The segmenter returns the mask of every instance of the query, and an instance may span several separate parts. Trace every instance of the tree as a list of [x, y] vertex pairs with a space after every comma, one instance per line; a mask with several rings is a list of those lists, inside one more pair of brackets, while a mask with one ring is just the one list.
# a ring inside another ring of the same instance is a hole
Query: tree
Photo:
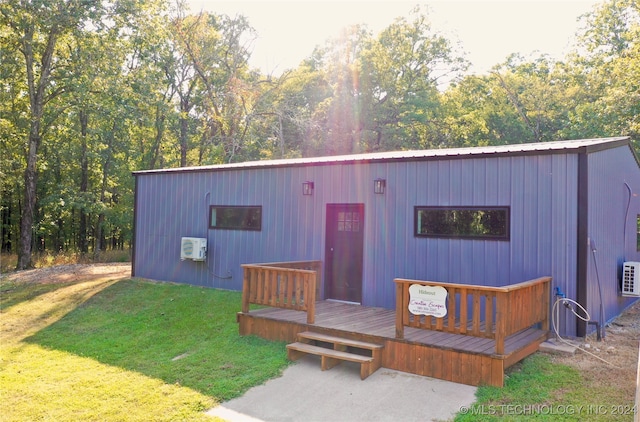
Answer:
[[638, 28], [640, 24], [640, 6], [636, 0], [609, 0], [595, 6], [592, 12], [588, 13], [582, 17], [585, 27], [578, 33], [579, 45], [584, 58], [593, 62], [607, 62], [625, 55], [638, 44]]
[[440, 84], [446, 81], [456, 79], [468, 64], [450, 41], [433, 30], [427, 16], [417, 7], [413, 12], [413, 21], [399, 18], [366, 46], [362, 54], [360, 80], [361, 91], [360, 100], [365, 118], [365, 129], [369, 135], [365, 140], [367, 150], [389, 150], [393, 149], [438, 147], [447, 144], [441, 133], [444, 128], [440, 102]]
[[317, 48], [308, 63], [321, 72], [323, 81], [331, 89], [331, 95], [326, 97], [323, 101], [317, 104], [313, 113], [316, 124], [322, 128], [316, 135], [315, 146], [316, 155], [330, 155], [352, 153], [362, 150], [362, 123], [363, 119], [360, 98], [361, 93], [359, 59], [365, 44], [371, 36], [370, 32], [365, 27], [357, 25], [342, 29], [338, 37], [328, 41], [322, 48]]
[[[20, 193], [23, 189], [24, 140], [28, 134], [29, 122], [26, 117], [29, 104], [28, 97], [21, 93], [26, 92], [23, 66], [19, 55], [13, 53], [17, 48], [15, 40], [11, 36], [10, 28], [0, 22], [0, 214], [1, 252], [10, 252], [16, 249], [19, 237], [19, 226], [22, 203]], [[0, 14], [3, 23], [4, 15]]]
[[286, 73], [274, 80], [268, 79], [261, 85], [263, 89], [256, 101], [252, 118], [252, 131], [257, 132], [254, 136], [259, 141], [262, 137], [261, 147], [262, 155], [266, 157], [275, 158], [310, 156], [321, 154], [324, 150], [323, 146], [319, 140], [323, 138], [322, 133], [324, 120], [318, 116], [318, 111], [322, 109], [321, 104], [331, 98], [333, 92], [322, 71], [314, 67], [308, 61], [302, 63], [297, 69]]
[[24, 192], [21, 217], [17, 270], [31, 267], [32, 233], [36, 203], [36, 168], [38, 153], [44, 131], [52, 124], [55, 119], [44, 121], [45, 109], [50, 102], [64, 91], [65, 87], [63, 79], [54, 84], [60, 73], [61, 69], [57, 66], [58, 44], [61, 38], [69, 36], [83, 24], [90, 24], [91, 20], [99, 21], [102, 14], [100, 1], [94, 0], [77, 1], [73, 0], [52, 0], [44, 2], [32, 2], [11, 0], [0, 5], [1, 23], [11, 29], [8, 37], [23, 56], [29, 102], [28, 112], [30, 123], [26, 153], [26, 167], [24, 173]]
[[201, 97], [198, 106], [194, 108], [194, 112], [205, 120], [202, 147], [208, 144], [219, 149], [216, 159], [231, 162], [241, 159], [248, 129], [247, 117], [251, 112], [254, 100], [254, 92], [248, 65], [250, 47], [255, 37], [255, 33], [244, 16], [237, 16], [233, 18], [204, 13], [176, 21], [178, 47], [188, 58], [199, 81], [197, 96]]
[[550, 141], [562, 138], [562, 132], [566, 127], [573, 104], [580, 101], [582, 90], [567, 70], [566, 63], [552, 61], [544, 55], [535, 56], [527, 58], [515, 54], [509, 56], [505, 62], [494, 67], [489, 75], [469, 76], [454, 84], [444, 93], [444, 102], [446, 110], [448, 141], [451, 145], [468, 146]]
[[[3, 189], [19, 185], [23, 193], [19, 200], [13, 194], [10, 201], [2, 201], [2, 220], [13, 228], [17, 207], [20, 217], [19, 229], [18, 270], [30, 267], [33, 247], [60, 249], [77, 245], [82, 252], [88, 251], [88, 241], [93, 239], [94, 250], [101, 250], [102, 229], [107, 223], [107, 211], [115, 197], [129, 197], [124, 194], [110, 195], [108, 191], [119, 191], [113, 185], [131, 189], [123, 180], [130, 180], [130, 154], [121, 141], [130, 140], [128, 120], [143, 121], [142, 117], [131, 104], [139, 104], [130, 94], [136, 91], [126, 73], [126, 61], [135, 62], [137, 52], [146, 53], [144, 45], [140, 50], [133, 50], [134, 40], [142, 27], [157, 21], [161, 4], [153, 1], [132, 3], [128, 1], [103, 2], [98, 0], [50, 0], [38, 2], [11, 0], [0, 4], [0, 29], [2, 52], [0, 71], [13, 75], [6, 79], [9, 88], [0, 94], [3, 119], [0, 129], [6, 132], [3, 159], [3, 170], [11, 170], [12, 178], [3, 179]], [[113, 167], [118, 167], [117, 160], [125, 160], [127, 178], [114, 183]], [[11, 239], [3, 240], [3, 246], [15, 249]], [[20, 178], [14, 177], [19, 168], [24, 172]], [[12, 99], [3, 95], [10, 91]]]
[[[456, 79], [468, 64], [451, 42], [433, 30], [426, 15], [417, 7], [410, 20], [399, 18], [376, 37], [364, 26], [353, 26], [342, 30], [339, 36], [318, 47], [294, 74], [296, 83], [307, 84], [309, 88], [289, 89], [286, 95], [295, 95], [291, 102], [286, 96], [283, 101], [289, 104], [304, 98], [301, 93], [322, 92], [324, 99], [319, 102], [309, 102], [305, 127], [320, 128], [316, 132], [305, 131], [305, 144], [314, 155], [320, 155], [441, 146], [446, 144], [444, 119], [440, 102], [441, 96], [440, 88], [448, 81]], [[288, 125], [285, 118], [285, 133]]]
[[563, 132], [566, 137], [586, 137], [628, 135], [637, 142], [640, 132], [640, 90], [637, 85], [640, 77], [640, 4], [633, 0], [619, 0], [606, 2], [596, 6], [592, 12], [584, 16], [585, 28], [579, 33], [577, 51], [570, 57], [569, 68], [575, 81], [584, 88], [583, 98], [571, 113], [568, 126]]
[[568, 112], [566, 105], [570, 103], [571, 91], [562, 70], [562, 65], [554, 62], [543, 55], [533, 59], [526, 60], [520, 55], [511, 55], [503, 65], [494, 67], [492, 74], [495, 84], [507, 99], [523, 129], [522, 133], [511, 139], [507, 142], [540, 142], [554, 140], [558, 140], [559, 132], [563, 127]]

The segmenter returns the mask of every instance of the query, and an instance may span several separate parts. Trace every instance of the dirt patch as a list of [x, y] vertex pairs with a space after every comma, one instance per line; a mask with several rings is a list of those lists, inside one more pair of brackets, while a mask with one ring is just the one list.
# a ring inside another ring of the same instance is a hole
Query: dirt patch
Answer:
[[598, 342], [595, 334], [590, 335], [579, 342], [581, 349], [571, 356], [563, 355], [553, 355], [552, 359], [556, 362], [577, 368], [581, 371], [589, 387], [601, 392], [606, 396], [598, 398], [611, 404], [625, 405], [634, 403], [636, 392], [636, 379], [640, 338], [640, 302], [636, 302], [617, 318], [605, 327], [605, 338]]
[[44, 268], [12, 272], [5, 275], [7, 281], [21, 283], [56, 283], [80, 281], [88, 281], [100, 277], [108, 277], [121, 278], [130, 277], [131, 273], [131, 263], [108, 263], [106, 264], [74, 264], [62, 265]]

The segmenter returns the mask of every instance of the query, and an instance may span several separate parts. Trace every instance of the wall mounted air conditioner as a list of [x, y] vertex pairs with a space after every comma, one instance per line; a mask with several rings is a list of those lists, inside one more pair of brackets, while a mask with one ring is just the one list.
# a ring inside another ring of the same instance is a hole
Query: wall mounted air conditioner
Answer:
[[204, 261], [206, 257], [207, 243], [207, 239], [203, 238], [187, 237], [181, 237], [181, 246], [180, 259], [183, 260]]
[[640, 296], [640, 262], [626, 262], [623, 264], [622, 287], [622, 296]]

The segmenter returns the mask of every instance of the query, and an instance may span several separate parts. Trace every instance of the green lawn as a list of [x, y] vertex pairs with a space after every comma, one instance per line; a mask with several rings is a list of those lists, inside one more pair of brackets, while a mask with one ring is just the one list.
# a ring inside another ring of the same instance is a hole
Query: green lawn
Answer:
[[[184, 421], [213, 420], [203, 413], [221, 402], [239, 396], [251, 387], [279, 375], [287, 364], [285, 345], [256, 338], [239, 336], [235, 316], [240, 308], [240, 293], [182, 285], [127, 279], [121, 280], [100, 276], [87, 281], [16, 283], [4, 277], [0, 282], [0, 421], [73, 421], [82, 420], [105, 421]], [[533, 420], [633, 420], [633, 415], [599, 414], [592, 406], [608, 403], [634, 407], [633, 397], [627, 397], [612, 387], [594, 386], [577, 370], [565, 365], [554, 363], [547, 355], [535, 354], [508, 370], [505, 388], [479, 387], [477, 403], [457, 416], [456, 421]]]
[[285, 345], [256, 338], [239, 336], [235, 316], [240, 307], [240, 293], [181, 285], [134, 280], [113, 281], [106, 277], [90, 281], [48, 284], [22, 284], [9, 282], [5, 279], [0, 284], [0, 385], [2, 389], [1, 420], [6, 421], [43, 420], [61, 421], [80, 420], [168, 420], [212, 420], [202, 413], [220, 402], [239, 396], [251, 387], [278, 375], [287, 364]]
[[554, 362], [549, 355], [537, 353], [508, 369], [504, 388], [484, 386], [479, 387], [476, 394], [477, 400], [472, 406], [457, 415], [455, 422], [523, 421], [633, 421], [636, 410], [633, 397], [624, 396], [615, 387], [600, 385], [584, 377], [579, 370], [571, 366]]

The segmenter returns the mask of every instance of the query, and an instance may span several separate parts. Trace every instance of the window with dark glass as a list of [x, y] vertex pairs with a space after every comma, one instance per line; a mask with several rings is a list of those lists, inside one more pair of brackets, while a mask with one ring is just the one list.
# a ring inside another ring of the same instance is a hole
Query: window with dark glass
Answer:
[[416, 206], [414, 213], [414, 232], [416, 236], [431, 237], [454, 238], [483, 239], [509, 240], [509, 207], [438, 207]]
[[210, 206], [210, 213], [209, 228], [214, 229], [246, 230], [261, 231], [262, 206]]

